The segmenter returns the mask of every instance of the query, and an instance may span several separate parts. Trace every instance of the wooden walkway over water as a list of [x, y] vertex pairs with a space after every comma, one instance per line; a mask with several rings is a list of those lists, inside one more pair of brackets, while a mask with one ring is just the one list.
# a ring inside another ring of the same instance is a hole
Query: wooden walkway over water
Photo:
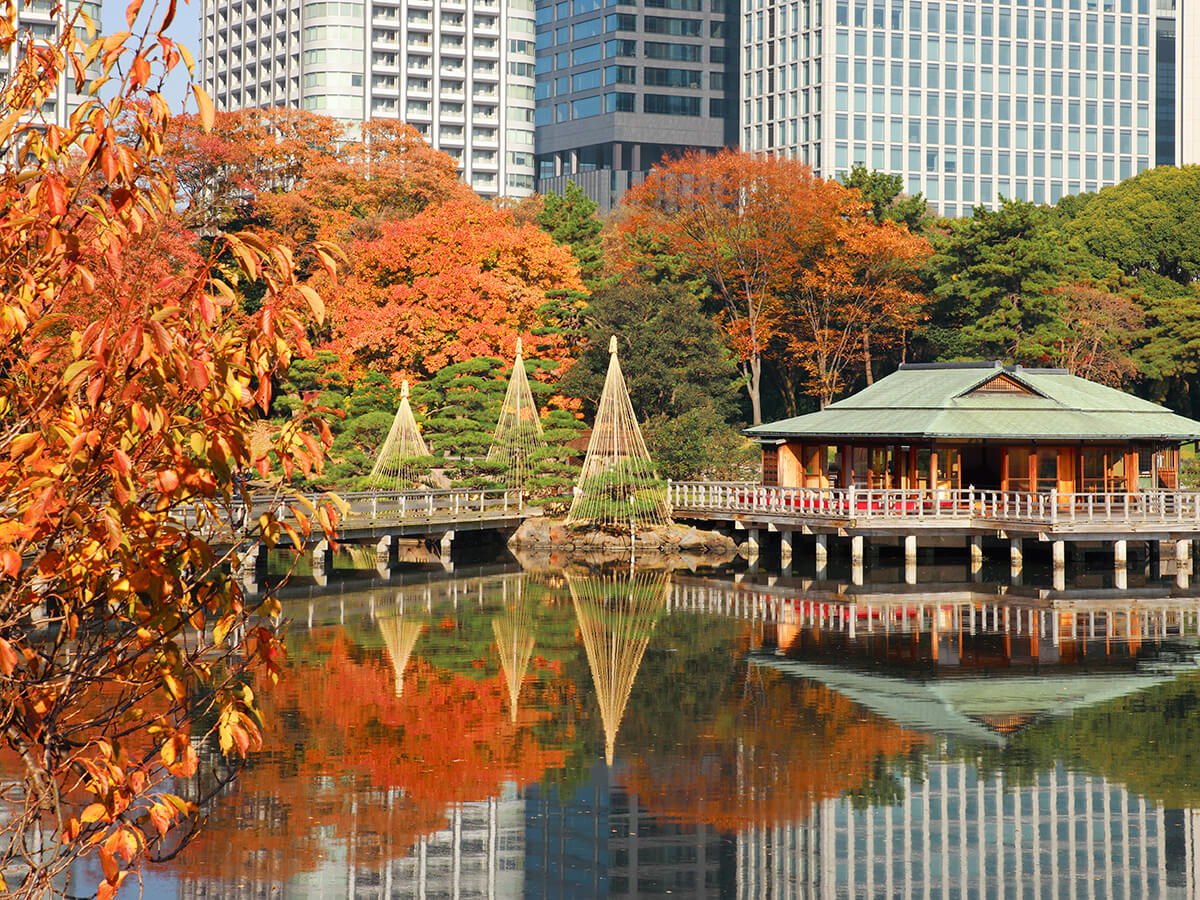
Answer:
[[829, 536], [849, 538], [853, 566], [861, 570], [867, 540], [903, 545], [907, 568], [915, 570], [918, 544], [944, 546], [955, 541], [968, 547], [975, 567], [982, 566], [985, 540], [1007, 540], [1013, 572], [1021, 571], [1026, 540], [1050, 544], [1054, 569], [1065, 569], [1067, 544], [1110, 544], [1116, 569], [1125, 569], [1129, 540], [1154, 546], [1152, 552], [1175, 559], [1177, 575], [1185, 579], [1191, 573], [1193, 541], [1200, 540], [1200, 491], [1151, 491], [1136, 493], [1038, 493], [969, 489], [892, 490], [772, 487], [746, 483], [679, 482], [668, 487], [675, 518], [747, 532], [749, 555], [757, 555], [764, 533], [778, 533], [784, 566], [792, 556], [795, 535], [812, 535], [819, 572], [826, 564]]
[[[424, 491], [381, 491], [338, 494], [342, 504], [338, 512], [337, 543], [374, 544], [381, 568], [389, 568], [395, 565], [399, 540], [422, 541], [437, 547], [443, 557], [448, 559], [453, 541], [459, 533], [472, 532], [512, 533], [528, 517], [541, 512], [527, 505], [521, 492], [512, 490], [428, 490]], [[295, 527], [299, 524], [291, 511], [292, 507], [316, 506], [330, 501], [325, 494], [286, 495], [252, 495], [250, 505], [234, 509], [235, 522], [254, 523], [263, 513], [272, 512], [282, 521]], [[315, 528], [306, 549], [312, 550], [314, 574], [324, 576], [332, 567], [332, 544]], [[266, 556], [263, 544], [254, 544], [243, 556], [243, 574], [255, 582], [264, 572]], [[281, 542], [287, 546], [292, 540], [283, 532]]]

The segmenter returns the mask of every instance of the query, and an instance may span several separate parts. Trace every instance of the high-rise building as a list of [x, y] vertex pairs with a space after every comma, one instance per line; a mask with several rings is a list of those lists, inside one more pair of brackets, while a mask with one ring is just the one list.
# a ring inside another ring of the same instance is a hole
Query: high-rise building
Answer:
[[534, 189], [534, 0], [204, 0], [202, 18], [202, 82], [219, 110], [285, 106], [307, 109], [353, 123], [375, 118], [399, 118], [415, 126], [432, 146], [454, 157], [465, 180], [482, 195], [524, 196]]
[[975, 204], [994, 205], [999, 195], [1052, 204], [1065, 194], [1097, 190], [1156, 165], [1200, 162], [1200, 80], [1181, 50], [1200, 41], [1200, 11], [1195, 0], [761, 0], [746, 0], [743, 7], [741, 145], [746, 151], [769, 151], [799, 158], [828, 178], [847, 171], [854, 163], [903, 176], [908, 193], [922, 192], [944, 215], [962, 214]]
[[[50, 0], [26, 0], [17, 4], [14, 25], [19, 37], [7, 54], [0, 54], [0, 83], [6, 82], [15, 70], [29, 43], [49, 45], [57, 41], [67, 24], [82, 10], [98, 27], [100, 22], [100, 4], [91, 0], [65, 0], [61, 4]], [[36, 117], [36, 121], [65, 127], [72, 111], [85, 99], [75, 92], [73, 71], [66, 65], [58, 74], [56, 90], [41, 106]], [[99, 63], [94, 63], [85, 70], [86, 77], [91, 80], [101, 75]], [[84, 23], [77, 19], [76, 32], [85, 45], [89, 40]]]
[[605, 212], [660, 159], [691, 149], [714, 151], [737, 143], [735, 103], [738, 53], [736, 0], [537, 0], [537, 151], [539, 192], [561, 191], [568, 180], [576, 181]]

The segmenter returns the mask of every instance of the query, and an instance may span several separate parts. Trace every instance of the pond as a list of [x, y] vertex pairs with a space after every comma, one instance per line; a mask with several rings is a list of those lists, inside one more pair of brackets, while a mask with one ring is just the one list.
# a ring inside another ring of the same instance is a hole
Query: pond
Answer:
[[[729, 898], [894, 896], [1193, 897], [1200, 884], [1200, 600], [1150, 578], [1120, 592], [1082, 572], [1065, 591], [971, 579], [961, 569], [923, 568], [916, 587], [871, 578], [862, 586], [744, 571], [663, 574], [621, 567], [605, 572], [530, 571], [500, 564], [398, 574], [386, 581], [352, 577], [320, 588], [300, 583], [287, 589], [289, 670], [264, 700], [269, 748], [208, 806], [209, 825], [180, 857], [146, 877], [146, 897], [611, 897], [666, 894]], [[199, 797], [220, 767], [211, 750], [190, 792]]]

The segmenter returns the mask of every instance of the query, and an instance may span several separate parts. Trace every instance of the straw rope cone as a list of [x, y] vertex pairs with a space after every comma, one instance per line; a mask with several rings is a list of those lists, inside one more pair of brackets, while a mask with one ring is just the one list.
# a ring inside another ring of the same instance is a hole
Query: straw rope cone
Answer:
[[532, 473], [530, 456], [545, 443], [540, 416], [534, 402], [524, 365], [521, 341], [518, 337], [514, 363], [503, 404], [487, 457], [488, 461], [502, 461], [506, 464], [505, 475], [506, 484], [521, 490]]
[[522, 581], [518, 581], [518, 595], [516, 601], [505, 608], [504, 614], [493, 619], [492, 624], [498, 652], [509, 696], [511, 721], [515, 724], [517, 720], [520, 692], [526, 677], [535, 646], [532, 611], [526, 599]]
[[664, 611], [670, 582], [667, 573], [643, 571], [629, 574], [596, 577], [566, 576], [593, 680], [605, 735], [605, 760], [610, 767], [613, 763], [616, 737], [642, 659], [657, 622]]
[[377, 622], [395, 675], [395, 696], [400, 697], [403, 693], [403, 677], [415, 645], [424, 627], [424, 622], [399, 617], [379, 618]]
[[422, 468], [414, 464], [414, 460], [429, 456], [430, 452], [421, 434], [410, 405], [408, 380], [402, 382], [401, 400], [389, 432], [379, 452], [369, 477], [371, 483], [384, 488], [407, 488], [415, 486], [425, 472]]
[[633, 529], [642, 530], [671, 525], [666, 485], [658, 476], [642, 436], [618, 359], [616, 335], [609, 342], [610, 361], [586, 456], [575, 490], [575, 497], [568, 515], [568, 523], [577, 526], [589, 525], [626, 533]]

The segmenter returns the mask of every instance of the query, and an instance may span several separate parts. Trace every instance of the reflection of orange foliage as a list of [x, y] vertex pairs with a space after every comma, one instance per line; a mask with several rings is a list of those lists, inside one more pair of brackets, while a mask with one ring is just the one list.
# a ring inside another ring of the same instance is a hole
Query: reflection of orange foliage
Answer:
[[878, 759], [894, 760], [929, 742], [928, 736], [907, 730], [863, 708], [821, 684], [787, 679], [778, 673], [765, 670], [755, 674], [760, 683], [731, 710], [732, 701], [708, 723], [696, 723], [700, 733], [667, 758], [646, 755], [631, 759], [625, 785], [653, 815], [671, 817], [687, 824], [709, 824], [721, 831], [739, 831], [751, 826], [764, 827], [802, 820], [818, 802], [867, 785]]
[[[290, 667], [273, 693], [264, 699], [264, 713], [280, 750], [259, 754], [237, 788], [218, 802], [205, 831], [179, 862], [189, 875], [204, 880], [215, 871], [257, 872], [261, 879], [280, 880], [317, 867], [325, 855], [352, 857], [365, 867], [405, 855], [416, 840], [443, 826], [448, 805], [498, 796], [504, 783], [528, 784], [539, 779], [546, 769], [565, 764], [565, 752], [544, 748], [532, 729], [548, 717], [531, 708], [511, 723], [503, 676], [479, 680], [439, 669], [415, 657], [406, 672], [403, 696], [396, 696], [393, 671], [381, 653], [366, 654], [338, 630], [324, 647], [315, 632], [313, 645], [328, 656]], [[557, 695], [563, 686], [537, 685]], [[339, 840], [347, 842], [344, 852], [335, 848]]]

